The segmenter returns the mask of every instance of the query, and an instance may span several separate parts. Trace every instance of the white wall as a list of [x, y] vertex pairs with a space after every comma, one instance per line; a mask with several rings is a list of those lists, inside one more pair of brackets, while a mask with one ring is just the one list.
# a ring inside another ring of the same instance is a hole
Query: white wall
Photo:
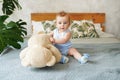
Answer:
[[115, 35], [120, 38], [120, 0], [19, 0], [20, 3], [23, 9], [19, 11], [15, 11], [15, 13], [10, 17], [13, 18], [15, 20], [22, 19], [28, 23], [27, 27], [28, 31], [28, 35], [31, 35], [31, 28], [30, 17], [30, 13], [35, 12], [58, 12], [62, 10], [69, 12], [105, 12], [106, 14], [106, 24], [105, 22], [106, 28], [106, 32], [111, 33]]

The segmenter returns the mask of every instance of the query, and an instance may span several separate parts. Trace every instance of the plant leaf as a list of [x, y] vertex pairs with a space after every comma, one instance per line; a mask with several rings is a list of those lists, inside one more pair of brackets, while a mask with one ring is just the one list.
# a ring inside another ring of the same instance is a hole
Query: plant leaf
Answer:
[[18, 2], [18, 0], [3, 0], [2, 9], [3, 13], [7, 15], [11, 15], [16, 8], [18, 9], [22, 9], [22, 8]]
[[6, 15], [2, 15], [1, 17], [0, 15], [0, 23], [2, 23], [10, 16]]
[[7, 23], [4, 22], [5, 20], [1, 22], [0, 25], [0, 54], [7, 46], [11, 46], [17, 49], [20, 49], [21, 47], [20, 43], [18, 42], [24, 42], [24, 41], [23, 37], [28, 34], [27, 33], [25, 26], [24, 28], [23, 25], [25, 25], [25, 22], [21, 20], [17, 21], [18, 22], [11, 21]]

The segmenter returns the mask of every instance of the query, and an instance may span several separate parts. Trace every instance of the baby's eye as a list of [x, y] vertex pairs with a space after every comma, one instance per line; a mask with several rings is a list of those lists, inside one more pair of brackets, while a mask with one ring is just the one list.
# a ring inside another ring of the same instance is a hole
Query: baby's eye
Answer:
[[61, 24], [61, 22], [58, 23]]
[[64, 24], [67, 24], [67, 22], [64, 22]]

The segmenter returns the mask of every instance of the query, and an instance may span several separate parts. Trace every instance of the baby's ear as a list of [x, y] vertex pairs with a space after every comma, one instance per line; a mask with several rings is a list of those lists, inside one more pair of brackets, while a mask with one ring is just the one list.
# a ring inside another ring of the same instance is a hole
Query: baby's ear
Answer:
[[40, 31], [39, 30], [38, 34], [44, 34], [46, 32]]

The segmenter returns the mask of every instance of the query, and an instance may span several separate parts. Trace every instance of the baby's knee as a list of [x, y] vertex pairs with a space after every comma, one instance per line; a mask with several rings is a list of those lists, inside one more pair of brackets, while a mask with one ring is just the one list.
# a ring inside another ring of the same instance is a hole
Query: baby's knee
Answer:
[[74, 53], [74, 48], [70, 47], [72, 48], [69, 48], [69, 52], [68, 50], [69, 55], [73, 55]]
[[74, 48], [72, 47], [68, 50], [72, 52], [78, 51]]

